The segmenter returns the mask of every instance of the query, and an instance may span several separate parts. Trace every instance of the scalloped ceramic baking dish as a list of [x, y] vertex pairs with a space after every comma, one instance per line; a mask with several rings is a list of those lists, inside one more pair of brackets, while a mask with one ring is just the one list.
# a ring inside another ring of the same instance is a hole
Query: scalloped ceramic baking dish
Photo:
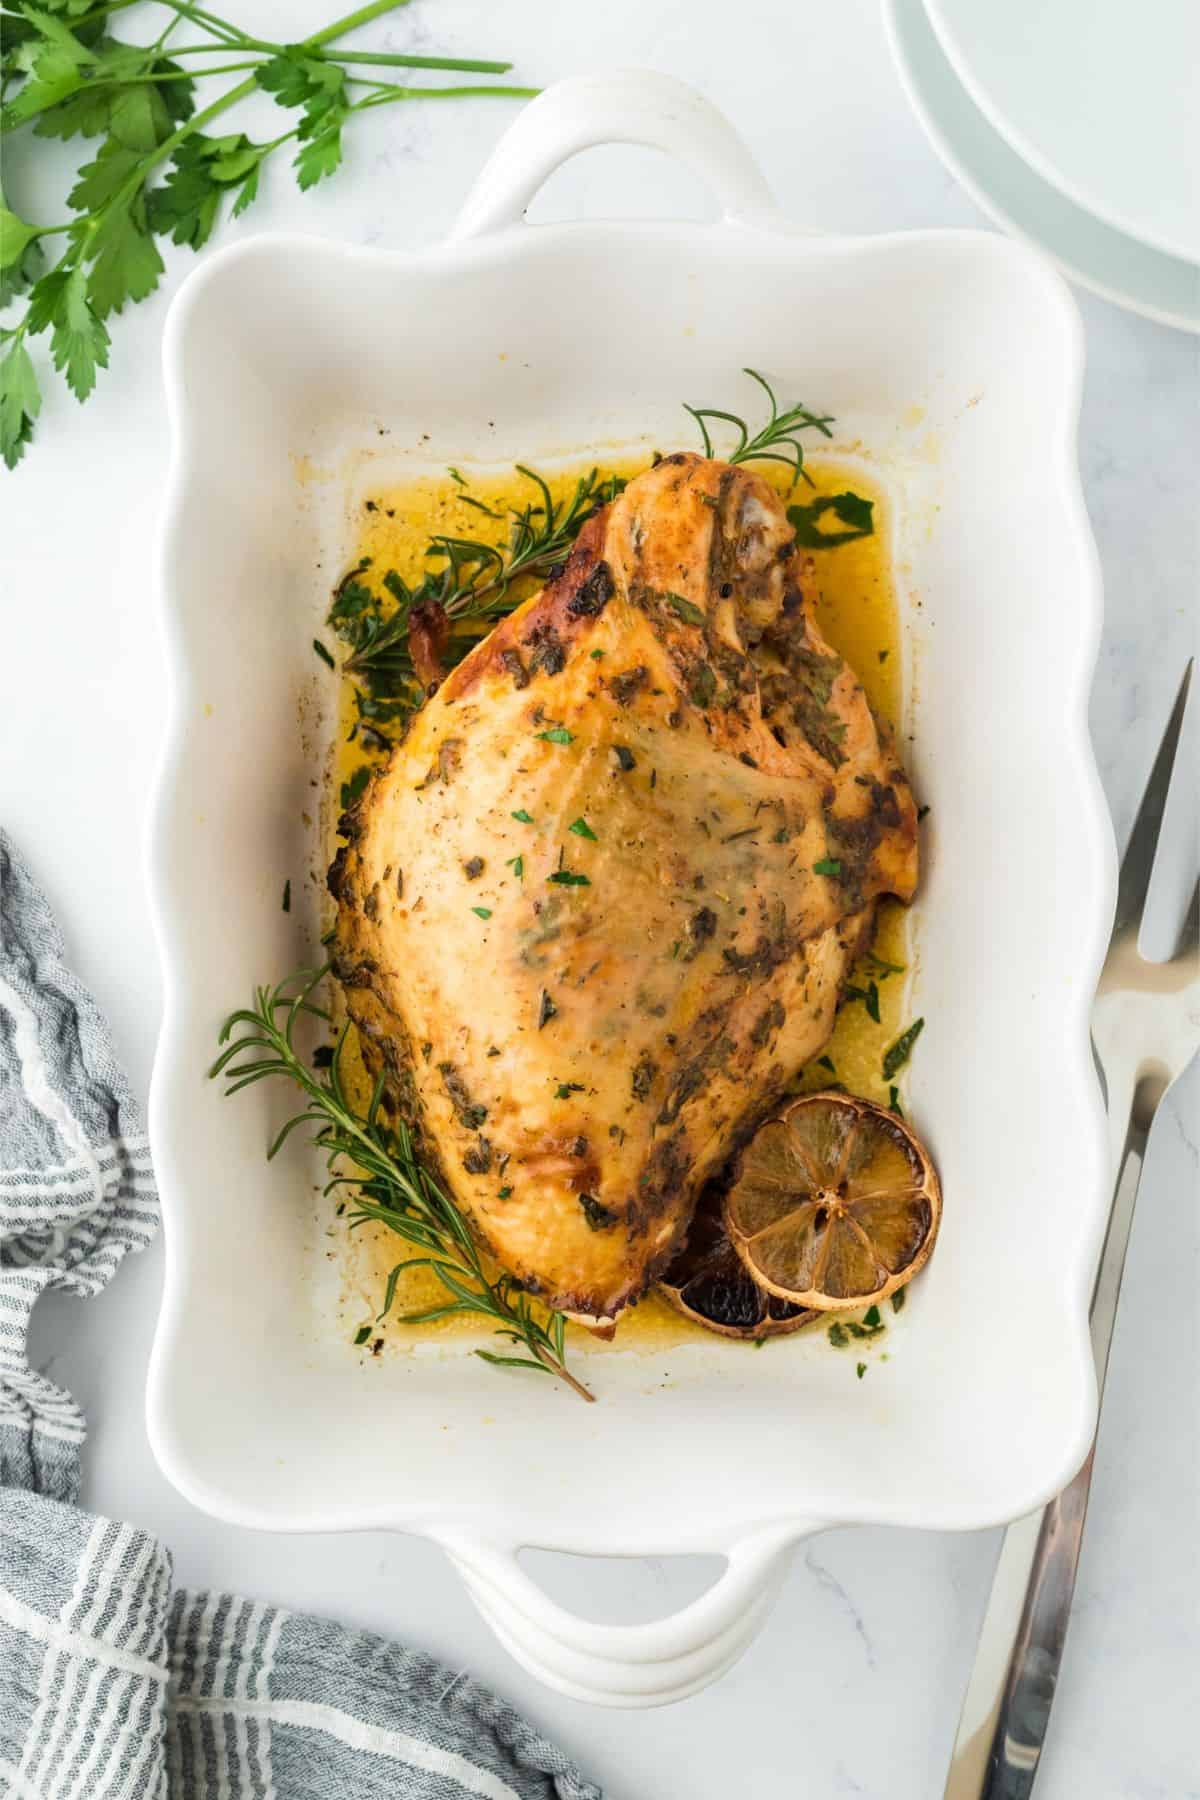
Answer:
[[[833, 1523], [976, 1529], [1025, 1513], [1066, 1483], [1087, 1451], [1095, 1405], [1086, 1313], [1106, 1187], [1103, 1114], [1089, 1052], [1088, 1011], [1111, 914], [1114, 854], [1085, 724], [1100, 623], [1100, 582], [1075, 463], [1082, 329], [1063, 282], [1032, 253], [993, 234], [952, 231], [848, 239], [805, 235], [778, 215], [743, 145], [703, 100], [664, 77], [633, 73], [566, 82], [530, 104], [501, 143], [446, 244], [412, 255], [266, 235], [206, 260], [174, 302], [164, 352], [175, 443], [160, 561], [173, 706], [151, 834], [150, 877], [167, 997], [151, 1097], [151, 1132], [167, 1222], [168, 1274], [148, 1385], [149, 1434], [164, 1472], [196, 1505], [236, 1523], [283, 1532], [388, 1527], [424, 1533], [445, 1547], [501, 1640], [526, 1667], [567, 1694], [617, 1706], [661, 1703], [698, 1689], [734, 1660], [762, 1619], [796, 1540]], [[336, 1319], [313, 1166], [299, 1145], [268, 1167], [262, 1149], [288, 1097], [257, 1086], [230, 1105], [203, 1077], [223, 1014], [312, 952], [318, 898], [280, 912], [282, 876], [323, 862], [313, 802], [327, 737], [310, 643], [331, 576], [314, 568], [335, 535], [348, 470], [382, 448], [391, 472], [463, 461], [538, 461], [617, 443], [680, 443], [681, 398], [737, 406], [748, 363], [838, 418], [837, 449], [863, 456], [892, 496], [907, 645], [911, 769], [932, 812], [919, 905], [914, 1009], [927, 1018], [909, 1103], [941, 1167], [947, 1206], [938, 1251], [868, 1381], [809, 1333], [754, 1354], [718, 1339], [658, 1350], [578, 1349], [599, 1404], [585, 1407], [557, 1383], [496, 1373], [454, 1343], [364, 1359]], [[633, 141], [673, 153], [706, 178], [720, 205], [716, 223], [525, 225], [522, 212], [544, 178], [573, 152], [603, 141]], [[526, 1544], [582, 1553], [720, 1552], [728, 1564], [712, 1590], [676, 1616], [638, 1627], [596, 1626], [553, 1605], [516, 1562]]]

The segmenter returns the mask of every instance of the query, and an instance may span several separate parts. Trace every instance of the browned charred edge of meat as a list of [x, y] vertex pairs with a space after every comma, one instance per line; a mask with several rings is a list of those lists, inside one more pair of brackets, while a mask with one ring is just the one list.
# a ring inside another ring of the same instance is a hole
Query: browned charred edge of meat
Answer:
[[517, 687], [524, 687], [537, 668], [552, 676], [563, 668], [576, 638], [587, 632], [612, 593], [612, 580], [600, 555], [607, 527], [608, 508], [603, 509], [586, 521], [560, 574], [548, 581], [533, 605], [522, 613], [508, 615], [452, 672], [441, 687], [442, 700], [455, 703], [473, 692], [493, 669], [507, 674]]

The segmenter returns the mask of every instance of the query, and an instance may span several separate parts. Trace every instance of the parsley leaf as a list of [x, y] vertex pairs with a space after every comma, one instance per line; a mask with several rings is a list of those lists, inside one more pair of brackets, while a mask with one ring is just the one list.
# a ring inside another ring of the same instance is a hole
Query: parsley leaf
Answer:
[[[840, 494], [819, 497], [808, 505], [794, 505], [787, 508], [787, 519], [795, 530], [798, 545], [810, 548], [830, 548], [872, 535], [874, 531], [873, 502], [848, 491]], [[825, 530], [818, 522], [829, 513], [847, 529], [841, 530]]]
[[0, 363], [0, 452], [8, 469], [15, 468], [23, 454], [41, 405], [41, 399], [34, 367], [23, 341], [18, 339], [11, 344]]
[[813, 872], [824, 876], [835, 877], [841, 874], [842, 865], [839, 859], [821, 858], [812, 865]]
[[342, 160], [341, 121], [325, 129], [303, 146], [295, 160], [298, 184], [302, 191], [306, 191], [337, 170]]
[[560, 727], [556, 727], [535, 734], [538, 739], [559, 745], [568, 745], [573, 742], [573, 734], [567, 729]]
[[597, 837], [583, 817], [577, 817], [568, 828], [571, 833], [593, 842], [599, 841]]
[[85, 400], [94, 388], [97, 369], [107, 367], [109, 339], [107, 331], [89, 303], [87, 271], [80, 263], [73, 268], [59, 267], [42, 276], [32, 290], [28, 315], [28, 330], [36, 333], [51, 327], [51, 352], [55, 367], [65, 374], [68, 385], [79, 401]]
[[517, 821], [526, 824], [531, 824], [534, 822], [532, 816], [523, 808], [516, 811], [512, 812], [511, 817]]
[[125, 200], [115, 203], [105, 209], [84, 251], [91, 264], [87, 287], [88, 298], [98, 319], [120, 312], [128, 301], [135, 303], [147, 297], [157, 286], [165, 266], [147, 226], [145, 198], [140, 192]]
[[577, 886], [590, 885], [590, 880], [586, 875], [576, 873], [569, 870], [561, 869], [553, 872], [547, 878], [549, 883], [567, 886]]
[[924, 1026], [924, 1017], [918, 1019], [905, 1030], [886, 1051], [882, 1064], [883, 1078], [889, 1082], [908, 1061], [914, 1046]]
[[492, 909], [481, 906], [473, 906], [470, 910], [477, 916], [484, 920], [490, 919], [492, 915]]

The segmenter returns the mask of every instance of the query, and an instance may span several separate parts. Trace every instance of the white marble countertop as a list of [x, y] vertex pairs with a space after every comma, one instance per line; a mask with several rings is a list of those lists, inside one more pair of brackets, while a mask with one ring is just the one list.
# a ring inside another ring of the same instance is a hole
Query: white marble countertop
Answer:
[[[478, 1675], [542, 1723], [617, 1800], [715, 1800], [751, 1783], [756, 1792], [930, 1800], [941, 1787], [997, 1539], [857, 1529], [827, 1534], [801, 1549], [767, 1629], [721, 1684], [666, 1711], [608, 1714], [566, 1701], [537, 1686], [497, 1646], [438, 1550], [402, 1536], [279, 1539], [228, 1528], [194, 1511], [165, 1484], [147, 1450], [141, 1395], [161, 1273], [161, 1243], [86, 1305], [51, 1296], [35, 1317], [35, 1355], [77, 1394], [92, 1421], [83, 1500], [157, 1531], [173, 1548], [180, 1581], [229, 1587], [396, 1635]], [[147, 1085], [160, 999], [140, 864], [140, 834], [162, 714], [151, 543], [167, 440], [157, 352], [166, 303], [192, 258], [177, 251], [157, 295], [115, 324], [111, 369], [82, 413], [57, 383], [26, 465], [0, 485], [8, 600], [0, 668], [0, 817], [52, 895], [78, 972], [95, 989], [140, 1092]], [[1193, 1715], [1200, 1648], [1195, 1560], [1197, 1440], [1197, 1070], [1155, 1131], [1126, 1277], [1070, 1640], [1038, 1789], [1043, 1800], [1173, 1800], [1200, 1793]], [[393, 46], [511, 56], [527, 82], [635, 63], [670, 71], [708, 93], [742, 132], [788, 211], [814, 228], [868, 230], [983, 222], [935, 158], [901, 97], [873, 0], [814, 5], [616, 0], [595, 9], [548, 0], [419, 0], [378, 34]], [[1104, 781], [1122, 839], [1197, 626], [1197, 342], [1081, 296], [1090, 349], [1081, 458], [1107, 580], [1107, 619], [1091, 721]], [[279, 167], [237, 233], [286, 226], [354, 241], [411, 245], [440, 235], [513, 108], [509, 101], [386, 109], [354, 127], [345, 171], [307, 197]], [[596, 151], [554, 178], [534, 214], [699, 211], [691, 179], [646, 153]], [[675, 1609], [712, 1579], [704, 1562], [593, 1563], [538, 1556], [550, 1591], [599, 1619], [633, 1620]], [[268, 36], [297, 38], [335, 13], [325, 0], [238, 0], [238, 18]], [[12, 151], [5, 184], [38, 212], [20, 146]]]

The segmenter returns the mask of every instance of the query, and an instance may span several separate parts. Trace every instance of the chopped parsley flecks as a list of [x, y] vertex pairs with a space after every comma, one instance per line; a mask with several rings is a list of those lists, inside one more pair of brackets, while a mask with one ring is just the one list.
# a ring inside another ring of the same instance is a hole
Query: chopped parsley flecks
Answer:
[[523, 857], [519, 854], [507, 860], [506, 865], [512, 869], [514, 876], [518, 879], [523, 879], [524, 868]]
[[674, 592], [667, 592], [665, 596], [667, 603], [679, 617], [689, 624], [704, 625], [706, 615], [700, 607]]
[[883, 1078], [889, 1082], [908, 1061], [914, 1046], [924, 1026], [924, 1017], [918, 1019], [905, 1030], [888, 1049], [883, 1057], [882, 1068]]
[[522, 808], [512, 812], [511, 817], [518, 822], [525, 824], [531, 824], [534, 822], [532, 817], [526, 809]]
[[371, 1335], [371, 1325], [363, 1325], [357, 1331], [353, 1341], [356, 1346], [360, 1346], [366, 1343], [369, 1339]]
[[555, 1092], [554, 1099], [567, 1099], [572, 1093], [585, 1092], [583, 1084], [571, 1082], [560, 1083]]
[[567, 886], [577, 886], [590, 885], [590, 879], [585, 875], [564, 869], [560, 869], [551, 873], [547, 878], [549, 883]]
[[313, 650], [330, 669], [336, 668], [336, 663], [334, 657], [323, 643], [315, 637], [312, 641]]
[[598, 841], [597, 836], [583, 817], [578, 817], [570, 825], [568, 829], [572, 834], [593, 842]]
[[492, 909], [481, 906], [475, 906], [470, 909], [475, 915], [484, 920], [490, 919], [492, 915]]
[[[873, 502], [848, 490], [839, 494], [821, 496], [809, 504], [789, 506], [787, 510], [788, 522], [795, 528], [797, 545], [808, 548], [830, 548], [874, 534]], [[828, 513], [845, 529], [826, 530], [819, 522]]]
[[835, 877], [841, 874], [842, 865], [839, 859], [829, 858], [821, 858], [812, 865], [813, 872], [824, 876]]
[[341, 784], [340, 801], [343, 810], [349, 809], [363, 793], [371, 777], [371, 768], [365, 764], [354, 771], [350, 778]]
[[564, 727], [554, 727], [535, 734], [539, 740], [563, 746], [568, 745], [574, 741], [573, 734]]

